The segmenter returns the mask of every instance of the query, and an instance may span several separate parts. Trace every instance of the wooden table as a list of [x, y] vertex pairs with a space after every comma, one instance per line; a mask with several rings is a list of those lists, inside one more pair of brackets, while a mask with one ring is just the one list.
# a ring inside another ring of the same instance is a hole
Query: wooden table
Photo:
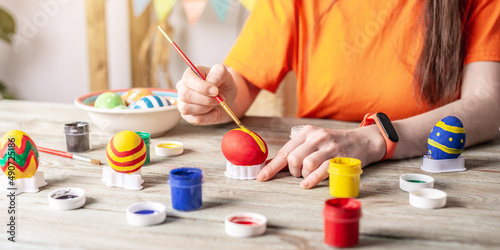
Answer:
[[[39, 170], [43, 171], [48, 184], [37, 193], [23, 193], [17, 197], [18, 213], [16, 243], [7, 242], [8, 204], [5, 192], [0, 197], [1, 250], [15, 246], [23, 249], [42, 248], [155, 249], [172, 248], [221, 249], [330, 249], [323, 241], [323, 223], [322, 210], [325, 201], [330, 198], [327, 180], [311, 190], [302, 190], [299, 185], [300, 179], [283, 172], [269, 182], [234, 180], [224, 176], [226, 161], [220, 150], [220, 142], [224, 134], [236, 126], [232, 124], [197, 127], [181, 122], [161, 138], [153, 138], [152, 143], [164, 140], [178, 140], [185, 144], [185, 154], [176, 157], [164, 158], [151, 153], [152, 164], [143, 168], [144, 189], [139, 191], [107, 187], [101, 180], [103, 167], [47, 154], [41, 152]], [[463, 154], [466, 159], [467, 171], [461, 172], [433, 174], [420, 171], [421, 158], [379, 163], [366, 167], [361, 177], [360, 196], [363, 216], [360, 222], [360, 248], [392, 248], [403, 249], [442, 248], [463, 248], [478, 249], [500, 247], [500, 136], [493, 142], [467, 149]], [[12, 129], [20, 129], [29, 134], [37, 145], [65, 151], [64, 123], [80, 120], [89, 121], [86, 113], [69, 104], [62, 104], [0, 100], [0, 135]], [[167, 183], [169, 171], [180, 167], [196, 167], [204, 170], [203, 207], [197, 211], [183, 212], [171, 209], [170, 187]], [[242, 122], [266, 140], [272, 157], [288, 139], [291, 125], [308, 124], [341, 129], [354, 128], [358, 124], [311, 119], [245, 117]], [[399, 188], [399, 176], [407, 173], [421, 173], [433, 176], [436, 180], [435, 187], [449, 193], [446, 208], [431, 210], [418, 209], [409, 205], [408, 194]], [[265, 235], [251, 238], [233, 238], [225, 234], [223, 221], [226, 215], [241, 211], [256, 212], [268, 217], [268, 227]], [[163, 202], [167, 207], [167, 219], [165, 223], [149, 227], [134, 227], [127, 224], [125, 210], [129, 205], [144, 201]], [[70, 211], [56, 211], [49, 208], [47, 196], [49, 192], [62, 187], [81, 187], [87, 192], [87, 202], [83, 208]], [[83, 154], [100, 160], [106, 165], [105, 146], [112, 135], [103, 133], [91, 123], [91, 152]]]

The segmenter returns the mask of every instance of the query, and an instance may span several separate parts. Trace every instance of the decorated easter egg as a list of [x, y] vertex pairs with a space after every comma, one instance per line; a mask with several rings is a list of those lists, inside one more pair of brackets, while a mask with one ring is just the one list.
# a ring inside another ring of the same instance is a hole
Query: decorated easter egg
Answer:
[[118, 105], [113, 108], [114, 109], [128, 109], [128, 107], [124, 105]]
[[448, 116], [436, 123], [431, 132], [428, 139], [428, 154], [430, 154], [433, 159], [453, 159], [458, 157], [463, 151], [465, 143], [466, 137], [466, 132], [462, 123], [457, 117], [452, 116]]
[[169, 101], [163, 97], [161, 96], [147, 96], [140, 99], [140, 100], [133, 104], [133, 109], [142, 109], [153, 108], [169, 106], [171, 105]]
[[153, 95], [152, 91], [148, 89], [144, 88], [133, 88], [126, 92], [121, 95], [121, 98], [125, 101], [126, 105], [131, 105], [138, 101], [143, 97]]
[[255, 133], [247, 129], [236, 128], [232, 130], [225, 134], [221, 142], [221, 148], [224, 155], [228, 161], [235, 165], [246, 166], [257, 165], [263, 163], [267, 159], [268, 153], [267, 145], [261, 137]]
[[13, 177], [13, 179], [25, 178], [29, 178], [36, 174], [39, 162], [39, 155], [37, 147], [33, 140], [25, 133], [19, 130], [11, 130], [4, 134], [0, 141], [0, 166], [3, 172], [9, 177]]
[[119, 95], [113, 92], [106, 92], [104, 93], [99, 95], [96, 100], [94, 104], [94, 107], [110, 109], [112, 109], [120, 105], [125, 105], [124, 101], [123, 101]]
[[140, 170], [146, 160], [147, 152], [146, 145], [138, 134], [134, 132], [130, 131], [121, 131], [113, 136], [109, 142], [106, 149], [106, 154], [109, 165], [117, 172], [130, 174]]
[[177, 98], [175, 97], [167, 97], [169, 96], [165, 97], [170, 103], [172, 105], [177, 105]]

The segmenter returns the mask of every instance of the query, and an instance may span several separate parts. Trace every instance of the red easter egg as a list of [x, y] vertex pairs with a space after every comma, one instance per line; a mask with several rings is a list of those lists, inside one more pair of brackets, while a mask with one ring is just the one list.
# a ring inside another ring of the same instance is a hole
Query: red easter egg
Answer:
[[221, 144], [221, 148], [224, 155], [228, 161], [235, 165], [248, 166], [261, 164], [267, 159], [268, 153], [267, 145], [261, 137], [255, 133], [247, 129], [236, 128], [232, 130], [225, 134], [222, 140]]

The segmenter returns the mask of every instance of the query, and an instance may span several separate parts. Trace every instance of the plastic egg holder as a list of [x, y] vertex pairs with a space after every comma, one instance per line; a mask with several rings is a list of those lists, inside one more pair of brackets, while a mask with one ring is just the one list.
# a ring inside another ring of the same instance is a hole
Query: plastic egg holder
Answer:
[[[123, 94], [131, 89], [123, 89], [121, 90], [114, 90], [95, 92], [76, 98], [74, 102], [77, 107], [86, 111], [92, 121], [93, 127], [107, 133], [114, 134], [124, 130], [138, 131], [142, 131], [150, 133], [152, 138], [161, 136], [171, 129], [180, 121], [181, 117], [175, 102], [170, 106], [156, 108], [140, 109], [107, 109], [94, 107], [93, 104], [100, 94], [107, 92], [114, 92], [118, 94]], [[164, 97], [171, 100], [177, 98], [177, 94], [175, 90], [156, 89], [149, 89], [154, 95]]]
[[4, 134], [0, 141], [0, 152], [5, 152], [0, 157], [0, 166], [5, 174], [0, 179], [0, 188], [5, 191], [19, 194], [25, 192], [33, 193], [38, 192], [40, 187], [47, 185], [42, 171], [38, 171], [39, 155], [37, 147], [33, 140], [25, 133], [19, 130], [11, 130]]
[[422, 170], [433, 173], [464, 171], [466, 171], [464, 158], [459, 155], [463, 152], [466, 136], [466, 132], [462, 122], [456, 117], [452, 116], [448, 116], [436, 123], [431, 132], [428, 139], [428, 154], [423, 156], [423, 162], [421, 168]]
[[103, 174], [102, 181], [106, 183], [106, 185], [112, 187], [112, 186], [123, 187], [132, 190], [139, 190], [143, 188], [142, 184], [144, 181], [141, 176], [141, 168], [145, 162], [147, 157], [147, 152], [145, 143], [137, 133], [130, 131], [122, 131], [113, 136], [113, 137], [108, 144], [106, 151], [107, 160], [110, 166], [108, 167], [103, 167]]
[[225, 176], [236, 179], [255, 179], [260, 170], [265, 166], [265, 161], [268, 155], [268, 149], [266, 144], [262, 138], [250, 130], [238, 128], [230, 131], [223, 137], [221, 144], [222, 151], [227, 160], [226, 167]]

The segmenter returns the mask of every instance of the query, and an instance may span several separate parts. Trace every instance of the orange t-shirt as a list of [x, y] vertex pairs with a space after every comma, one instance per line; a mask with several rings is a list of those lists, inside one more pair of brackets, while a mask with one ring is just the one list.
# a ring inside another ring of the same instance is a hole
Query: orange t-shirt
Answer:
[[[400, 119], [416, 115], [430, 110], [428, 106], [420, 102], [413, 89], [413, 71], [421, 49], [422, 32], [418, 30], [419, 23], [420, 0], [401, 1], [397, 0], [377, 1], [343, 0], [332, 1], [322, 0], [265, 0], [257, 2], [246, 24], [232, 50], [225, 60], [225, 64], [233, 68], [249, 81], [260, 88], [274, 92], [285, 75], [292, 70], [296, 73], [297, 81], [298, 117], [329, 118], [339, 120], [360, 121], [367, 112], [384, 112], [392, 119]], [[467, 39], [465, 64], [477, 61], [500, 61], [500, 3], [495, 0], [470, 0], [467, 18], [465, 22], [465, 31]]]

